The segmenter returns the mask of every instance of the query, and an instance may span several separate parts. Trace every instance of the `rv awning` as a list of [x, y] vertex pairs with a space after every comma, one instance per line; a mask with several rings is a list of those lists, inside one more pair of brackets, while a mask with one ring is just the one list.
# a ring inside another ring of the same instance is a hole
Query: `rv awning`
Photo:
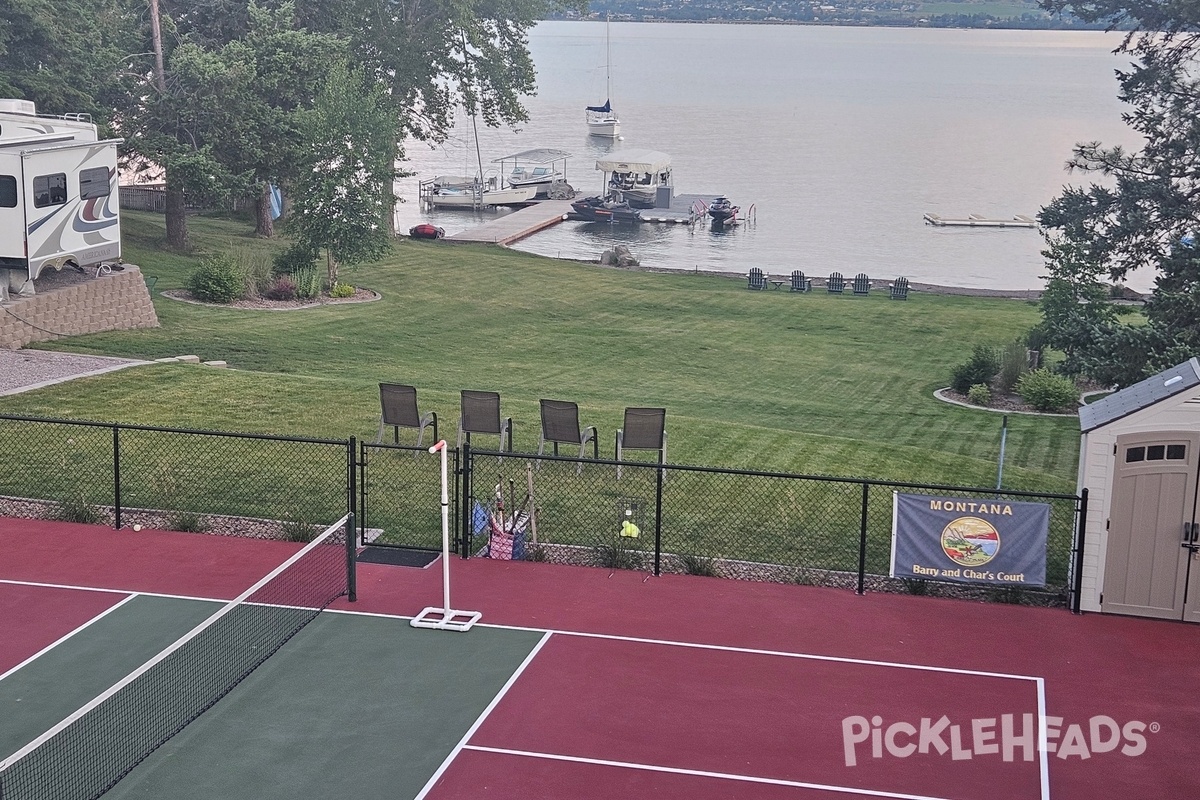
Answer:
[[667, 169], [671, 166], [671, 157], [662, 152], [650, 150], [628, 150], [612, 153], [596, 162], [596, 169], [607, 173], [614, 172], [657, 173]]

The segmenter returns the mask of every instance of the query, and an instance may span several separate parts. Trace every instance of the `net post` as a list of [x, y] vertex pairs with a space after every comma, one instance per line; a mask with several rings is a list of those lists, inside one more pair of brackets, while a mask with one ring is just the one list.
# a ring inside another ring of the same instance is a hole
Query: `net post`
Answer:
[[662, 466], [662, 453], [660, 449], [658, 459], [659, 467], [655, 469], [656, 478], [655, 495], [655, 526], [654, 561], [653, 574], [657, 577], [661, 576], [662, 532], [662, 509], [664, 473]]
[[472, 532], [471, 527], [473, 523], [474, 511], [471, 482], [472, 477], [471, 472], [472, 464], [469, 439], [463, 443], [460, 451], [461, 495], [461, 503], [466, 504], [471, 504], [471, 508], [463, 513], [461, 519], [461, 529], [460, 556], [464, 559], [469, 558], [472, 540]]

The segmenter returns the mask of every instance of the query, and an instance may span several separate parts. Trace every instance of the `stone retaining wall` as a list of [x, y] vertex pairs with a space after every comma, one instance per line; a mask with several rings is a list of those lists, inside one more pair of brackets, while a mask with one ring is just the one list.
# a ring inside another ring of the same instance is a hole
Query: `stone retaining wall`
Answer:
[[11, 296], [9, 302], [0, 305], [0, 349], [17, 349], [33, 342], [104, 331], [154, 327], [159, 325], [149, 292], [139, 268], [132, 265], [123, 265], [123, 269], [79, 283], [38, 293], [31, 297]]

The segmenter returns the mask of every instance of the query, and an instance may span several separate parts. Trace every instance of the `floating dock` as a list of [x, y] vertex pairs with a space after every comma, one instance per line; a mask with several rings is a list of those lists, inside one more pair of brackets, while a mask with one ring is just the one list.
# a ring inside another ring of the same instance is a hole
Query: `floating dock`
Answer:
[[445, 237], [445, 241], [485, 243], [508, 245], [562, 221], [571, 210], [571, 200], [547, 200], [523, 207], [511, 213], [501, 215], [480, 225], [458, 233]]
[[994, 227], [1037, 228], [1037, 221], [1027, 215], [1016, 215], [1010, 219], [990, 219], [977, 214], [972, 214], [965, 218], [944, 218], [932, 213], [924, 213], [924, 219], [927, 224], [938, 226], [987, 227]]

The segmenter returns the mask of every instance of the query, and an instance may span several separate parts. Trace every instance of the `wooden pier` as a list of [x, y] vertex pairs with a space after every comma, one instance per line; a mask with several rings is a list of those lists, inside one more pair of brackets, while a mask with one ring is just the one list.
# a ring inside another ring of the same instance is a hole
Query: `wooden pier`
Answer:
[[990, 219], [977, 214], [972, 214], [965, 218], [944, 218], [932, 213], [924, 213], [925, 223], [937, 226], [985, 227], [1002, 228], [1006, 227], [1025, 228], [1037, 228], [1037, 221], [1025, 215], [1016, 215], [1010, 219]]
[[562, 221], [571, 210], [571, 200], [547, 200], [530, 205], [508, 214], [501, 215], [480, 225], [446, 237], [445, 241], [485, 243], [508, 245]]

